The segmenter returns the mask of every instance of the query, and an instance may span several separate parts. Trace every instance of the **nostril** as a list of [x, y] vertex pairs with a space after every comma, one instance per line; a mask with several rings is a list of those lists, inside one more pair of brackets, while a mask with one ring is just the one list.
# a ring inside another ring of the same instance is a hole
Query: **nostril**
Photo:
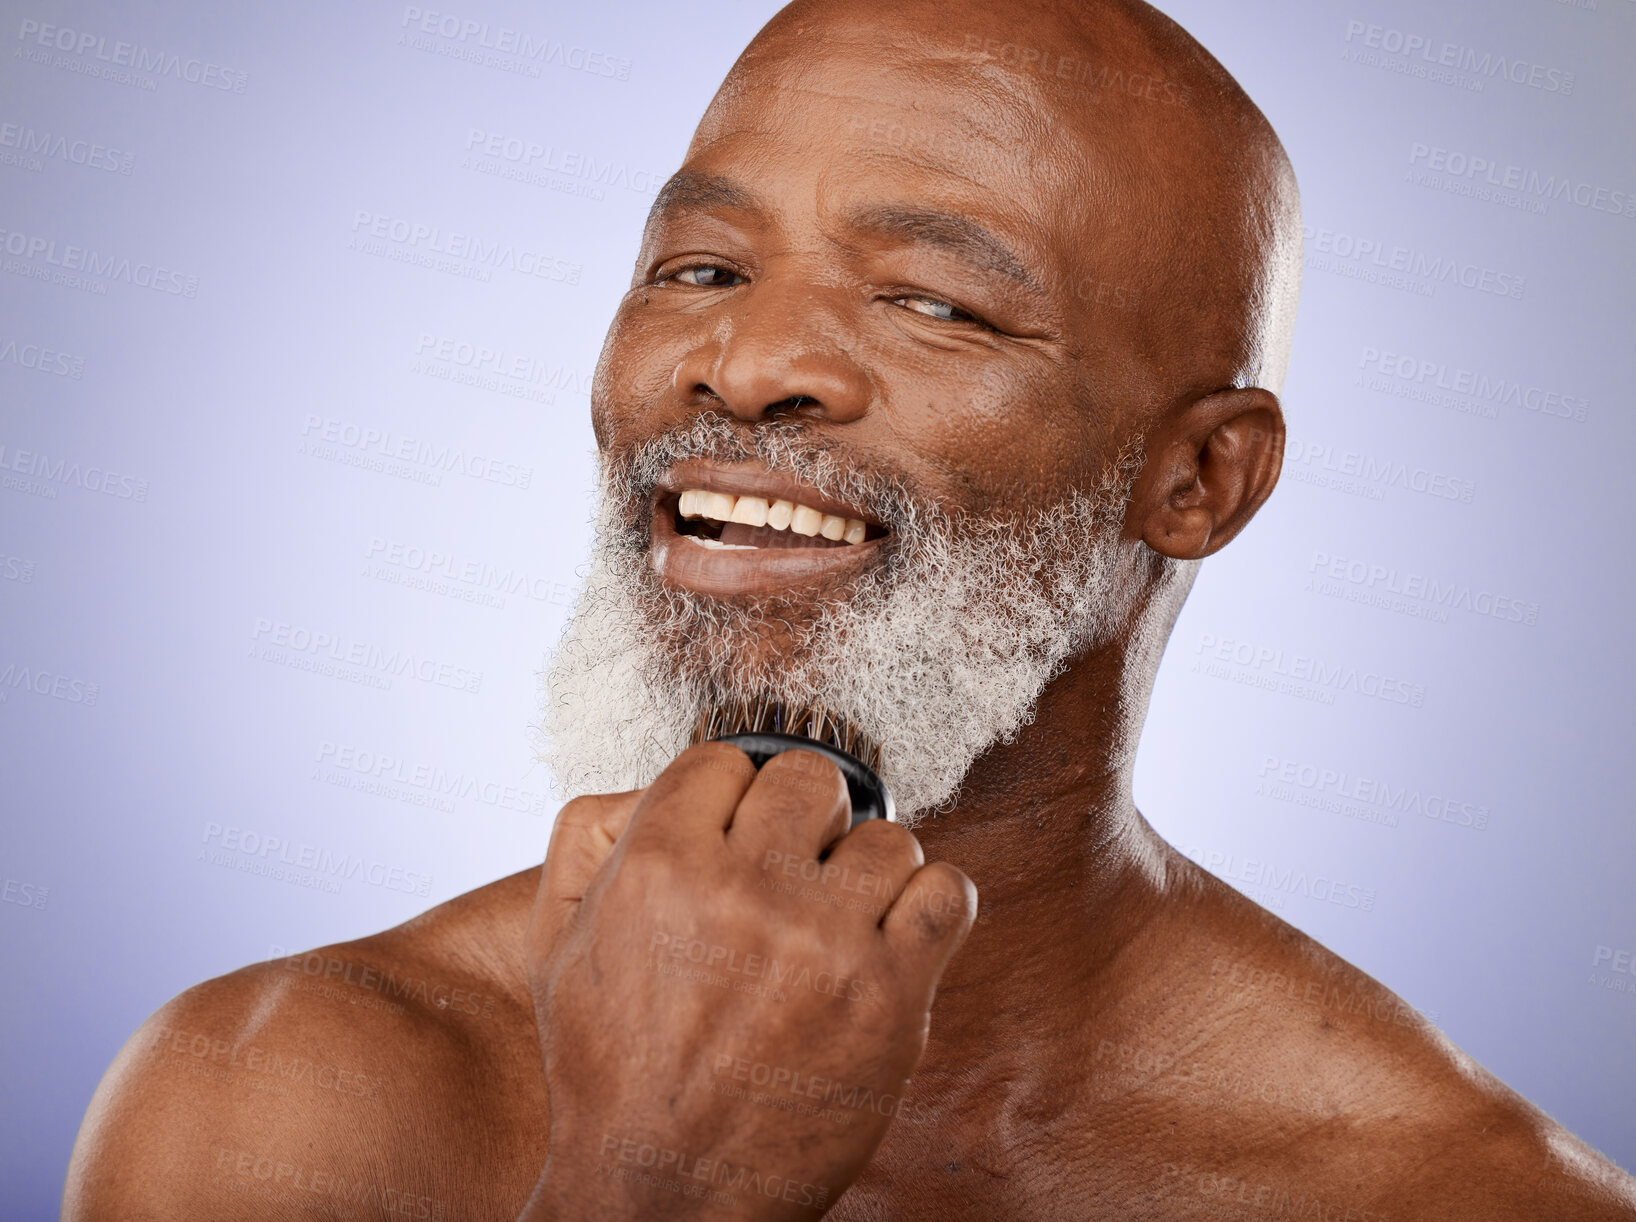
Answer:
[[811, 405], [815, 405], [818, 401], [813, 397], [803, 393], [777, 401], [768, 405], [766, 411], [792, 410]]

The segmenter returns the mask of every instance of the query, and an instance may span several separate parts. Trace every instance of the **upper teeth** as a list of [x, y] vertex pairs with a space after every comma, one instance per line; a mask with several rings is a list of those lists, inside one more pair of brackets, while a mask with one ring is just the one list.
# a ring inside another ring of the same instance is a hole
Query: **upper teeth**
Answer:
[[819, 535], [830, 540], [843, 540], [850, 544], [859, 544], [865, 540], [866, 526], [864, 521], [821, 512], [806, 505], [782, 499], [775, 500], [754, 496], [735, 496], [718, 492], [694, 489], [680, 493], [679, 511], [682, 517], [690, 519], [699, 518], [786, 530], [809, 537]]

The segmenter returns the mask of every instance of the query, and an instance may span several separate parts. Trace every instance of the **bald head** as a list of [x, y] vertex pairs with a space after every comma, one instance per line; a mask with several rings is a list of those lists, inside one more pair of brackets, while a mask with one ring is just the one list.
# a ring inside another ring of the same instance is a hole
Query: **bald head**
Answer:
[[1296, 181], [1282, 145], [1264, 116], [1217, 60], [1175, 22], [1140, 0], [1101, 0], [1064, 4], [1043, 0], [912, 0], [883, 6], [875, 0], [796, 0], [773, 18], [740, 57], [701, 124], [694, 148], [719, 136], [778, 90], [796, 107], [803, 92], [844, 93], [893, 108], [896, 120], [873, 124], [883, 156], [955, 163], [956, 172], [990, 173], [1018, 207], [1063, 230], [1057, 257], [1037, 272], [1066, 289], [1088, 349], [1121, 358], [1121, 378], [1137, 400], [1139, 417], [1219, 388], [1257, 385], [1278, 392], [1287, 367], [1299, 284], [1301, 225]]

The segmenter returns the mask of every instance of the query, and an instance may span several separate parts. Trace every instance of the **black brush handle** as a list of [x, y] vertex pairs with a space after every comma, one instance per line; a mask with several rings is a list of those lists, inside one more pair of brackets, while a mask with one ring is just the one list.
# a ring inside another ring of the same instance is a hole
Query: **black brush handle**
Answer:
[[804, 736], [771, 732], [749, 732], [723, 735], [713, 740], [733, 744], [746, 753], [758, 769], [771, 757], [787, 750], [800, 749], [815, 752], [834, 762], [846, 779], [852, 806], [851, 826], [855, 826], [874, 817], [895, 822], [895, 810], [892, 797], [886, 785], [874, 771], [851, 754], [833, 746]]

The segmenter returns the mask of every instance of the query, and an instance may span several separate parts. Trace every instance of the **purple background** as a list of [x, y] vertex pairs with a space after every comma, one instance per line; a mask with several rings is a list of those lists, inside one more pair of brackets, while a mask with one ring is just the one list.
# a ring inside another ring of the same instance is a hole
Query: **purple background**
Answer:
[[[0, 20], [0, 806], [0, 943], [9, 971], [0, 998], [0, 1188], [7, 1218], [53, 1218], [72, 1139], [91, 1091], [120, 1044], [154, 1007], [190, 984], [247, 962], [380, 929], [542, 857], [555, 804], [529, 750], [538, 672], [565, 616], [585, 553], [592, 466], [586, 390], [604, 329], [628, 277], [643, 215], [717, 83], [772, 4], [532, 6], [462, 0], [447, 38], [391, 6], [41, 3]], [[1636, 893], [1628, 793], [1631, 383], [1636, 2], [1361, 4], [1185, 1], [1170, 8], [1242, 81], [1283, 135], [1301, 177], [1308, 230], [1306, 278], [1286, 401], [1293, 436], [1281, 488], [1245, 536], [1204, 569], [1161, 672], [1137, 777], [1140, 806], [1184, 850], [1397, 990], [1497, 1074], [1626, 1167], [1636, 1165]], [[545, 54], [483, 63], [465, 21], [525, 33]], [[436, 259], [398, 227], [477, 237], [484, 250]], [[147, 66], [109, 67], [124, 41]]]

